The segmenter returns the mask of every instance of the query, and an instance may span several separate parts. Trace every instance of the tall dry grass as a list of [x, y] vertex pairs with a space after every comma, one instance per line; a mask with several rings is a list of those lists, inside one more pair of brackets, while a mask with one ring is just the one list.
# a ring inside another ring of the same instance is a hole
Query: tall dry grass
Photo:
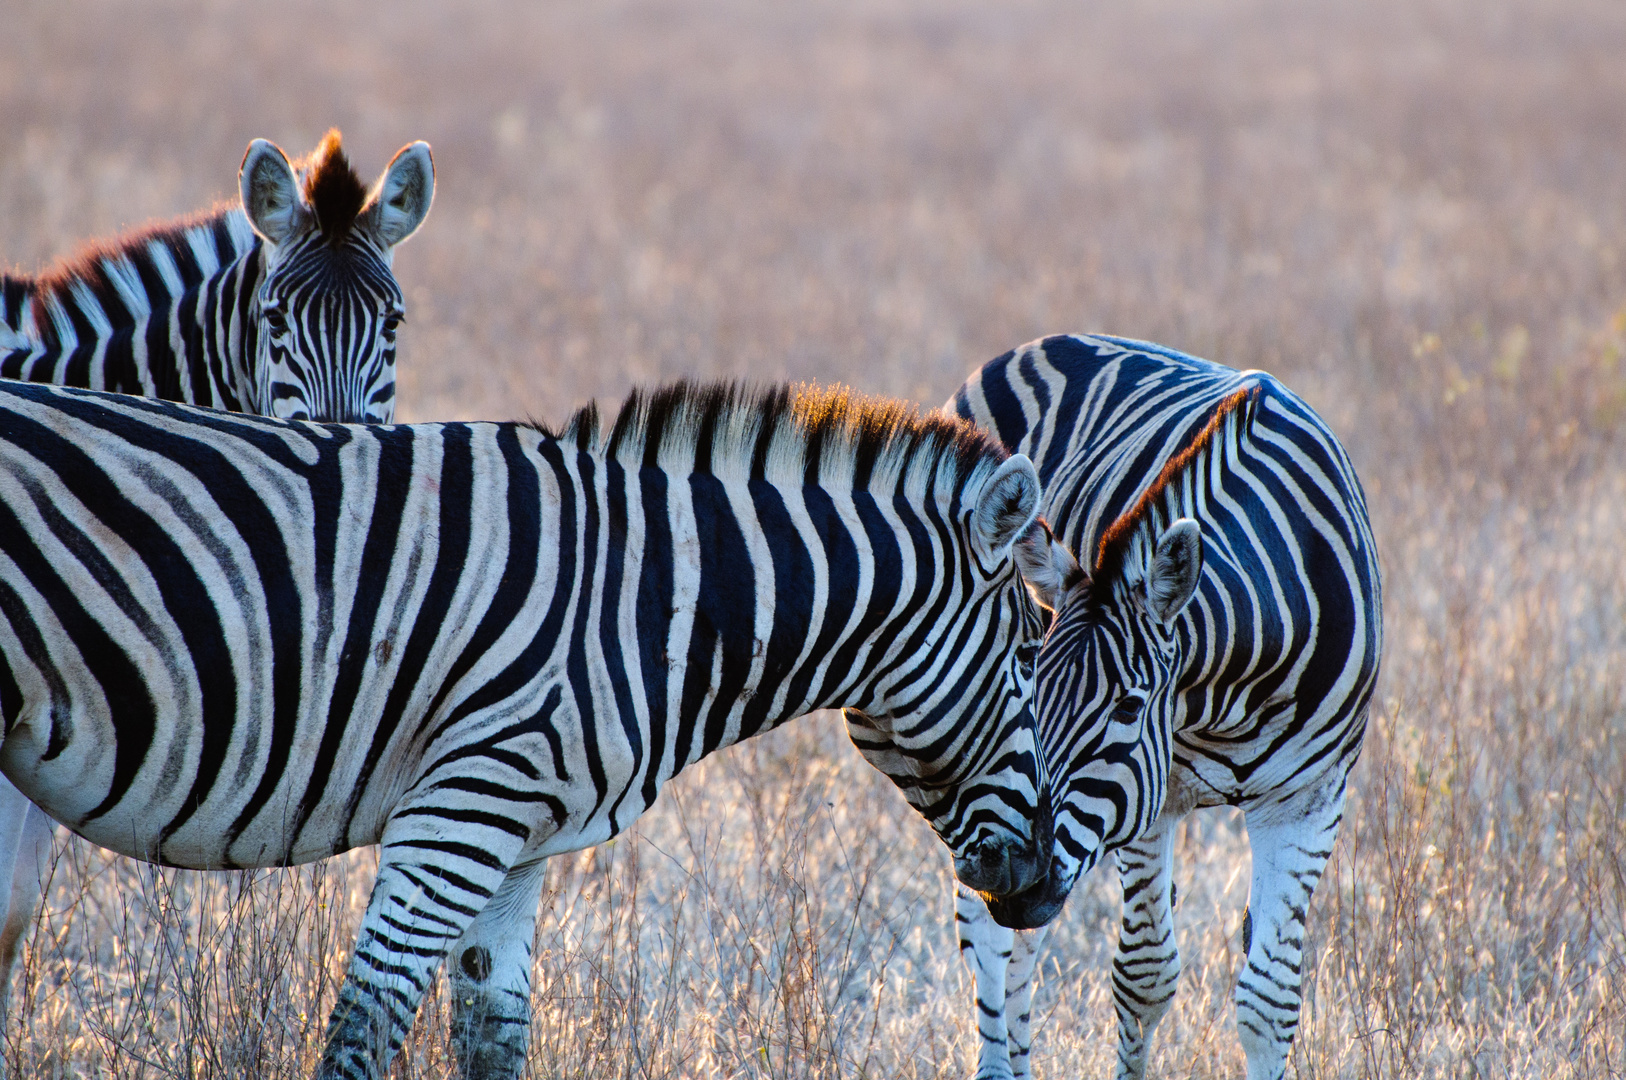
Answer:
[[[1613, 0], [1140, 0], [1111, 4], [889, 0], [766, 5], [737, 0], [351, 5], [9, 1], [0, 7], [0, 253], [26, 269], [93, 235], [229, 195], [237, 156], [258, 135], [302, 152], [335, 123], [366, 173], [413, 137], [433, 142], [440, 178], [435, 210], [397, 266], [409, 299], [400, 396], [403, 418], [561, 416], [581, 400], [679, 374], [832, 380], [937, 403], [980, 361], [1043, 332], [1107, 329], [1280, 374], [1343, 435], [1367, 485], [1386, 572], [1388, 653], [1340, 847], [1312, 911], [1307, 1005], [1292, 1068], [1305, 1076], [1618, 1076], [1626, 1073], [1626, 454], [1626, 7]], [[973, 1058], [967, 982], [952, 946], [943, 853], [825, 716], [715, 758], [678, 780], [638, 829], [609, 846], [555, 861], [538, 942], [534, 1076], [962, 1076]], [[16, 1076], [299, 1076], [309, 1071], [371, 872], [367, 853], [300, 871], [230, 876], [153, 871], [66, 842], [0, 1053]], [[1197, 815], [1179, 838], [1183, 985], [1153, 1053], [1157, 1073], [1208, 1076], [1241, 1071], [1229, 1006], [1249, 857], [1238, 819]], [[1074, 896], [1043, 961], [1036, 1066], [1043, 1077], [1106, 1073], [1113, 1053], [1107, 968], [1117, 904], [1109, 871]], [[396, 1075], [445, 1075], [445, 1010], [431, 998]]]

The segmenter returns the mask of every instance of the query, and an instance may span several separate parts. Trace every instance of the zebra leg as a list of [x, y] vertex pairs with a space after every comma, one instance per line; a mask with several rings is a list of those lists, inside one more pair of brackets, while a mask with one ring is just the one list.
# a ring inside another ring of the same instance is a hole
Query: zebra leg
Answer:
[[1014, 931], [1010, 960], [1007, 967], [1005, 1017], [1011, 1071], [1015, 1080], [1022, 1080], [1030, 1076], [1032, 980], [1039, 950], [1046, 937], [1048, 926], [1036, 929]]
[[477, 835], [455, 841], [447, 839], [447, 820], [426, 809], [397, 811], [386, 826], [380, 854], [380, 867], [345, 978], [328, 1024], [327, 1043], [316, 1073], [317, 1080], [381, 1080], [409, 1030], [423, 995], [451, 944], [461, 938], [503, 883], [524, 842], [506, 830], [480, 829]]
[[511, 869], [496, 894], [452, 947], [449, 980], [453, 1008], [452, 1034], [455, 1056], [467, 1080], [507, 1080], [520, 1074], [526, 1059], [531, 1017], [531, 963], [538, 904], [546, 861], [538, 860]]
[[1151, 1034], [1172, 1003], [1181, 966], [1173, 925], [1172, 846], [1175, 827], [1182, 815], [1164, 814], [1137, 840], [1118, 849], [1116, 854], [1122, 885], [1124, 904], [1117, 954], [1113, 966], [1114, 1001], [1118, 1018], [1119, 1043], [1117, 1077], [1121, 1080], [1139, 1080], [1144, 1077]]
[[976, 1080], [1004, 1080], [1013, 1076], [1006, 1015], [1008, 965], [1013, 951], [1014, 931], [995, 922], [982, 899], [961, 885], [956, 884], [955, 913], [962, 955], [974, 977], [980, 1047]]
[[1275, 1080], [1284, 1076], [1288, 1053], [1298, 1025], [1301, 1000], [1301, 965], [1308, 904], [1334, 846], [1345, 798], [1342, 777], [1334, 784], [1295, 793], [1286, 801], [1248, 810], [1246, 817], [1253, 867], [1243, 933], [1246, 964], [1239, 975], [1235, 995], [1239, 1035], [1246, 1055], [1248, 1080]]
[[[46, 875], [50, 872], [54, 846], [55, 822], [30, 801], [27, 806], [14, 857], [8, 906], [0, 933], [0, 1029], [9, 1017], [10, 984], [21, 941], [33, 922]], [[10, 783], [0, 778], [0, 782], [10, 789]]]

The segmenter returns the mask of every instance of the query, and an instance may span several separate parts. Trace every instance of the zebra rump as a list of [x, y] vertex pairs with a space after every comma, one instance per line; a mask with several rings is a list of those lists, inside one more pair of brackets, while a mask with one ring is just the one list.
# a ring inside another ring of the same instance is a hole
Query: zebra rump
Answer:
[[49, 813], [96, 843], [146, 859], [192, 867], [281, 866], [381, 842], [380, 871], [334, 1015], [319, 1076], [376, 1077], [388, 1066], [442, 957], [453, 952], [454, 1039], [468, 1076], [514, 1077], [524, 1060], [529, 1012], [529, 944], [546, 856], [607, 840], [640, 816], [670, 777], [704, 755], [814, 709], [843, 706], [852, 739], [950, 846], [961, 881], [993, 897], [1036, 886], [1051, 863], [1030, 696], [1041, 618], [1020, 576], [1050, 558], [1033, 467], [961, 422], [834, 392], [677, 387], [630, 399], [605, 437], [591, 408], [557, 433], [528, 424], [319, 425], [234, 415], [96, 392], [0, 382], [0, 771]]

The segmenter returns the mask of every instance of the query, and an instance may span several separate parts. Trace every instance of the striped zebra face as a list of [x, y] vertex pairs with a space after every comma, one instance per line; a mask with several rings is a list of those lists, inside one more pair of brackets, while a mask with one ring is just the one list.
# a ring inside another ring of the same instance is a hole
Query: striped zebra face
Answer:
[[1050, 557], [1049, 530], [1037, 519], [1038, 479], [1026, 457], [1015, 457], [1001, 466], [963, 519], [964, 550], [944, 552], [953, 571], [943, 578], [944, 596], [921, 607], [922, 622], [908, 635], [900, 635], [895, 654], [879, 666], [884, 680], [867, 695], [879, 699], [878, 708], [845, 711], [851, 737], [867, 760], [892, 779], [953, 852], [956, 877], [985, 896], [1010, 896], [1035, 887], [1048, 873], [1053, 845], [1047, 794], [1032, 705], [1035, 667], [1044, 621], [1023, 580]]
[[1058, 914], [1077, 878], [1105, 852], [1139, 834], [1161, 813], [1171, 755], [1169, 718], [1173, 703], [1176, 618], [1193, 596], [1203, 567], [1200, 531], [1195, 521], [1181, 518], [1155, 539], [1143, 528], [1119, 566], [1099, 567], [1093, 578], [1076, 572], [1067, 586], [1052, 596], [1056, 615], [1038, 659], [1036, 698], [1043, 756], [1053, 774], [1055, 836], [1054, 861], [1043, 888], [989, 905], [996, 919], [1007, 925], [1042, 926]]
[[330, 132], [309, 160], [296, 169], [275, 145], [260, 139], [251, 145], [240, 174], [244, 209], [262, 239], [263, 276], [258, 292], [256, 369], [248, 381], [259, 396], [251, 410], [282, 418], [338, 422], [391, 422], [394, 413], [396, 333], [404, 317], [403, 295], [391, 269], [394, 248], [416, 230], [428, 212], [433, 192], [433, 165], [427, 144], [419, 142], [402, 149], [370, 191], [364, 187], [340, 151], [337, 132]]
[[353, 236], [340, 246], [331, 246], [317, 234], [293, 251], [282, 254], [269, 269], [260, 294], [259, 387], [268, 414], [286, 419], [388, 423], [393, 419], [397, 330], [404, 318], [404, 302], [386, 256], [362, 237]]

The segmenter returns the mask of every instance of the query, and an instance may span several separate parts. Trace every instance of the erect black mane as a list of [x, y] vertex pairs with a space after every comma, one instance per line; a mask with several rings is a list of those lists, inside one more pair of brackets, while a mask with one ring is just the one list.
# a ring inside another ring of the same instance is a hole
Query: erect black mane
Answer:
[[[0, 288], [4, 291], [6, 323], [25, 334], [32, 333], [52, 347], [59, 343], [55, 325], [44, 313], [53, 300], [66, 302], [76, 286], [87, 289], [101, 300], [116, 327], [130, 324], [105, 264], [139, 256], [156, 241], [173, 252], [187, 250], [189, 233], [199, 229], [213, 230], [220, 244], [232, 232], [228, 216], [241, 208], [237, 202], [222, 202], [209, 209], [158, 222], [149, 223], [111, 237], [88, 240], [36, 276], [0, 273]], [[25, 297], [33, 297], [32, 326], [21, 325], [20, 313]]]
[[[825, 470], [848, 467], [856, 487], [865, 486], [876, 469], [948, 468], [944, 483], [964, 483], [982, 466], [998, 466], [1009, 454], [993, 437], [967, 422], [896, 399], [868, 397], [843, 386], [781, 385], [756, 389], [736, 382], [694, 382], [682, 380], [648, 391], [634, 389], [625, 400], [601, 446], [605, 457], [651, 467], [680, 457], [701, 474], [724, 468], [759, 477], [794, 466], [811, 482]], [[533, 422], [539, 432], [586, 450], [599, 445], [600, 412], [590, 403], [558, 430]]]
[[312, 207], [320, 232], [330, 243], [337, 244], [348, 236], [367, 201], [368, 192], [365, 184], [351, 165], [342, 149], [342, 136], [337, 128], [328, 131], [312, 154], [294, 165], [302, 176], [304, 200]]

